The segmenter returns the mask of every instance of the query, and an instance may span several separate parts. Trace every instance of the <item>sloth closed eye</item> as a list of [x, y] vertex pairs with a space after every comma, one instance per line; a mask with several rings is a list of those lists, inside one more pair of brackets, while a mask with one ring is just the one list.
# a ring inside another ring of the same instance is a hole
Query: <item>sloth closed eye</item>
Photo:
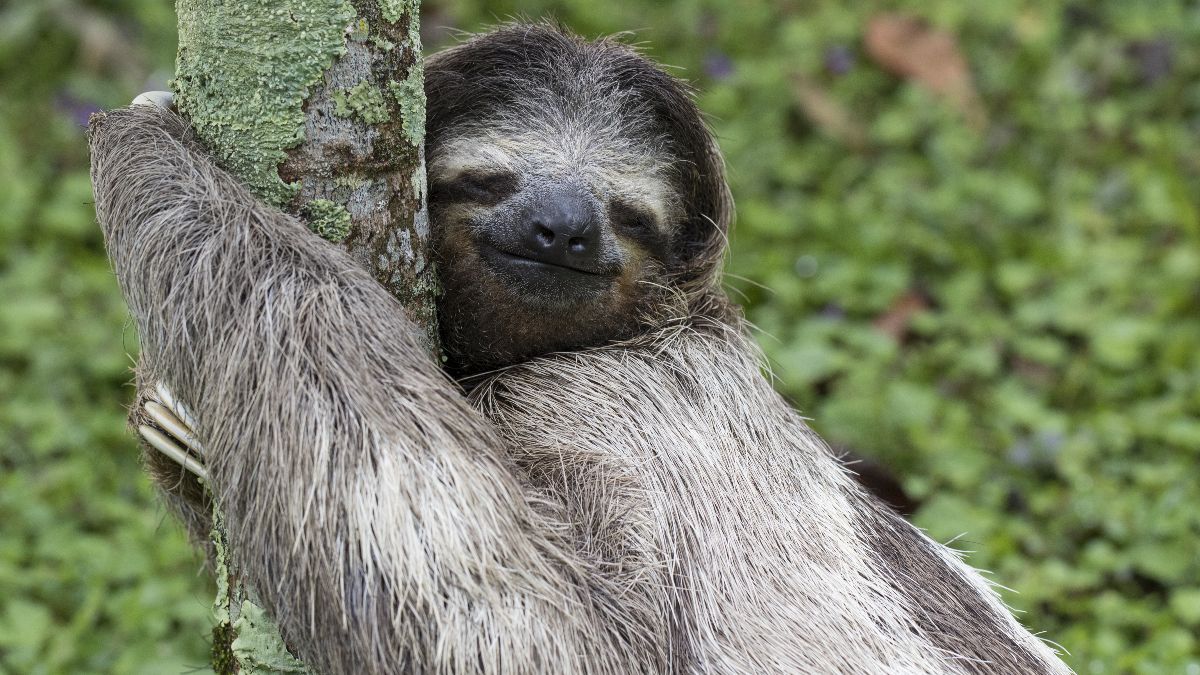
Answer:
[[611, 203], [609, 207], [611, 219], [618, 227], [633, 232], [644, 232], [656, 229], [657, 220], [653, 214], [646, 209], [616, 197]]
[[486, 205], [498, 204], [514, 194], [520, 185], [520, 179], [515, 174], [505, 171], [490, 171], [468, 170], [459, 174], [454, 178], [443, 183], [435, 183], [433, 190], [433, 198], [455, 201], [468, 201]]

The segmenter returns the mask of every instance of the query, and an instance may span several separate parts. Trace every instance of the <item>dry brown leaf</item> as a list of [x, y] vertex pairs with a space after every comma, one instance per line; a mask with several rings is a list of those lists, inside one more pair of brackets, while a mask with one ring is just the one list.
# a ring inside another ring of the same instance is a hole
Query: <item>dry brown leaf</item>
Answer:
[[838, 100], [812, 80], [802, 75], [796, 75], [792, 77], [794, 93], [797, 105], [814, 126], [829, 136], [857, 150], [866, 148], [868, 135], [864, 125]]
[[1020, 377], [1032, 383], [1039, 385], [1045, 385], [1052, 382], [1056, 374], [1055, 368], [1018, 356], [1013, 356], [1010, 361], [1010, 367], [1013, 372]]
[[916, 82], [949, 102], [975, 126], [982, 127], [985, 123], [985, 115], [976, 93], [968, 64], [954, 35], [934, 28], [921, 18], [899, 14], [880, 14], [869, 20], [864, 38], [866, 51], [875, 62], [888, 71]]
[[923, 295], [915, 291], [910, 290], [896, 298], [885, 312], [876, 318], [873, 324], [876, 329], [886, 334], [897, 342], [902, 342], [909, 331], [912, 320], [914, 316], [930, 307], [929, 303]]

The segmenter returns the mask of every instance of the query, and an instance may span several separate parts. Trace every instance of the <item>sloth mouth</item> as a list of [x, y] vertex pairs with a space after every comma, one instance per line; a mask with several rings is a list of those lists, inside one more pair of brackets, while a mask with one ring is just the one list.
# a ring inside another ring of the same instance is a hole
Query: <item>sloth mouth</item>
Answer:
[[485, 257], [491, 256], [505, 260], [510, 264], [524, 266], [543, 267], [581, 274], [605, 277], [615, 276], [604, 272], [550, 262], [526, 255], [492, 247], [490, 251], [482, 252]]
[[578, 303], [597, 299], [612, 287], [617, 275], [605, 270], [579, 268], [541, 260], [526, 254], [517, 253], [479, 242], [479, 254], [485, 265], [507, 282], [510, 287], [535, 304], [562, 302]]
[[585, 275], [604, 278], [612, 278], [617, 276], [619, 272], [602, 269], [590, 268], [548, 261], [532, 254], [517, 252], [486, 243], [480, 242], [479, 249], [482, 258], [491, 265], [512, 266], [534, 270], [541, 268], [553, 273], [561, 273]]

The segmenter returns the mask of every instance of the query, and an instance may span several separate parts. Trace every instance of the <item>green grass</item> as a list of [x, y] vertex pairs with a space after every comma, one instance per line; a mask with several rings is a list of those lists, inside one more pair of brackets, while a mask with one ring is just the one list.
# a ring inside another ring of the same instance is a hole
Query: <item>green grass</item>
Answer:
[[[530, 1], [425, 3], [427, 26], [447, 22], [470, 30], [510, 14], [555, 15], [586, 35], [634, 29], [650, 54], [694, 80], [724, 147], [739, 211], [728, 284], [745, 302], [785, 392], [831, 442], [888, 463], [922, 505], [914, 519], [934, 537], [974, 551], [969, 560], [1018, 593], [1003, 594], [1028, 623], [1071, 650], [1070, 663], [1084, 673], [1200, 673], [1200, 72], [1200, 7], [1178, 1], [845, 3], [835, 1], [615, 3]], [[91, 211], [84, 140], [76, 116], [89, 105], [116, 106], [170, 75], [174, 37], [170, 2], [12, 0], [0, 9], [0, 479], [0, 672], [180, 672], [205, 666], [211, 589], [178, 528], [156, 506], [123, 423], [134, 338]], [[864, 21], [880, 9], [908, 9], [958, 37], [988, 118], [985, 127], [971, 126], [937, 98], [877, 67], [861, 46]], [[855, 136], [812, 121], [800, 103], [797, 79], [835, 105]], [[900, 340], [875, 327], [904, 297], [920, 298]]]

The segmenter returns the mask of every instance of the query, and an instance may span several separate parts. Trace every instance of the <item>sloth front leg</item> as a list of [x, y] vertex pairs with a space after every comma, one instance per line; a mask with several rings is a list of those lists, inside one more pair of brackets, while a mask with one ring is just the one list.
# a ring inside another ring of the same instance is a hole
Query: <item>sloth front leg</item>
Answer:
[[165, 385], [159, 383], [152, 388], [142, 409], [153, 425], [143, 424], [138, 426], [138, 434], [153, 448], [174, 461], [201, 480], [208, 482], [208, 471], [204, 464], [205, 451], [194, 430], [197, 426], [190, 412], [170, 391]]
[[[184, 120], [157, 106], [136, 106], [95, 117], [91, 128], [92, 172], [97, 211], [113, 266], [137, 326], [146, 382], [169, 382], [170, 391], [187, 403], [199, 426], [162, 415], [150, 426], [180, 431], [168, 448], [206, 470], [211, 498], [220, 502], [230, 540], [250, 584], [304, 660], [327, 673], [654, 673], [668, 671], [670, 645], [666, 620], [655, 600], [635, 597], [576, 547], [559, 504], [530, 489], [510, 460], [512, 449], [432, 360], [401, 306], [348, 255], [310, 232], [304, 224], [255, 199], [238, 181], [214, 165]], [[181, 504], [194, 533], [205, 512]], [[182, 467], [174, 475], [179, 488], [200, 488]], [[188, 427], [204, 439], [198, 455], [188, 451]], [[170, 475], [155, 469], [156, 481], [168, 491]], [[152, 446], [150, 460], [170, 463]], [[157, 405], [174, 408], [159, 395]]]

